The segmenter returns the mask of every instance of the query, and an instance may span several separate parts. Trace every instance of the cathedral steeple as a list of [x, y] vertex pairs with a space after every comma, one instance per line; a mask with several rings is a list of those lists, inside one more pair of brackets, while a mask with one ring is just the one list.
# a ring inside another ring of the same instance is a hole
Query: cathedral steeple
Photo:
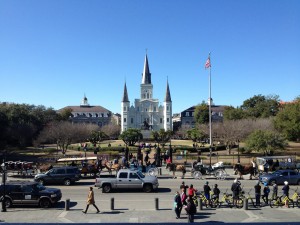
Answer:
[[167, 82], [167, 86], [166, 91], [165, 102], [172, 102], [171, 98], [171, 94], [170, 93], [168, 81]]
[[123, 99], [122, 97], [122, 102], [129, 102], [127, 90], [126, 81], [125, 83], [124, 88]]
[[151, 84], [151, 74], [149, 68], [147, 55], [146, 53], [145, 59], [143, 72], [142, 77], [142, 84]]

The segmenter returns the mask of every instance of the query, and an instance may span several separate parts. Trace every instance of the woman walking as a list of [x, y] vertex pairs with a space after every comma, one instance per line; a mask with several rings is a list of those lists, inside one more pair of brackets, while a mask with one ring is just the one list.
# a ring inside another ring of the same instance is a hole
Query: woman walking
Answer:
[[94, 196], [93, 187], [90, 187], [90, 189], [87, 200], [87, 204], [86, 209], [81, 212], [86, 213], [87, 213], [87, 211], [89, 207], [89, 205], [93, 205], [96, 209], [98, 214], [100, 211], [96, 205], [95, 203]]
[[176, 219], [179, 219], [180, 217], [181, 212], [182, 208], [182, 204], [181, 197], [178, 191], [177, 191], [175, 196], [174, 199], [174, 208], [176, 215]]

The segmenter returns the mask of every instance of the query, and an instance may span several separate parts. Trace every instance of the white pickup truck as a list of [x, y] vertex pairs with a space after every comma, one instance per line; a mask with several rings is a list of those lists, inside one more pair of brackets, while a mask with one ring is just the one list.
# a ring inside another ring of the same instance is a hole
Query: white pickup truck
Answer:
[[157, 189], [159, 185], [157, 177], [153, 176], [146, 176], [141, 172], [137, 170], [127, 169], [122, 169], [118, 171], [117, 175], [100, 175], [100, 177], [95, 179], [95, 187], [97, 187], [102, 188], [102, 192], [104, 193], [108, 193], [112, 191], [112, 190], [127, 189], [143, 189], [144, 192], [150, 192]]

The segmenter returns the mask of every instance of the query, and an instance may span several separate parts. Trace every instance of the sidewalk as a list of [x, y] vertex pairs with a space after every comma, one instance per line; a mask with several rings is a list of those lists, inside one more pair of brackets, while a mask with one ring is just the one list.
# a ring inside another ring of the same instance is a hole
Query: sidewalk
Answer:
[[[182, 219], [175, 219], [175, 212], [171, 209], [149, 210], [130, 210], [126, 207], [122, 208], [117, 208], [113, 211], [109, 209], [100, 206], [101, 213], [98, 215], [92, 206], [86, 215], [81, 212], [82, 208], [78, 206], [74, 206], [68, 211], [61, 209], [18, 208], [13, 208], [4, 213], [1, 213], [1, 219], [6, 223], [187, 223], [187, 215], [182, 211]], [[266, 208], [262, 210], [250, 210], [222, 208], [220, 209], [205, 209], [202, 211], [198, 211], [195, 217], [195, 222], [215, 222], [219, 224], [222, 223], [244, 223], [269, 222], [283, 224], [283, 222], [299, 222], [299, 208], [289, 209], [282, 208], [276, 209]]]

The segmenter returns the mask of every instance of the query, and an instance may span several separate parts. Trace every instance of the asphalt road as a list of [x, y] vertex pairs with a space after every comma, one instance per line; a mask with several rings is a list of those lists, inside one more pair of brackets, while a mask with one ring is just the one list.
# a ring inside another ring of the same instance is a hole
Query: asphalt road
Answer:
[[[176, 219], [174, 210], [172, 210], [174, 194], [178, 189], [181, 183], [184, 180], [186, 184], [193, 184], [195, 188], [202, 190], [206, 180], [212, 187], [216, 182], [222, 192], [230, 189], [232, 183], [236, 176], [232, 176], [233, 170], [228, 170], [229, 176], [227, 180], [218, 180], [208, 177], [203, 180], [195, 180], [188, 175], [185, 179], [172, 179], [167, 171], [163, 170], [163, 174], [159, 179], [159, 191], [152, 193], [144, 193], [141, 191], [129, 191], [115, 192], [106, 194], [102, 193], [100, 189], [95, 188], [95, 201], [101, 212], [100, 214], [96, 214], [96, 210], [91, 205], [87, 214], [84, 214], [80, 211], [85, 208], [89, 186], [94, 186], [94, 179], [83, 179], [72, 186], [50, 186], [61, 188], [63, 195], [63, 200], [50, 209], [41, 209], [37, 207], [28, 207], [20, 206], [7, 209], [7, 212], [0, 212], [0, 219], [6, 223], [106, 223], [187, 223], [187, 217], [184, 212], [181, 219]], [[261, 222], [265, 222], [271, 224], [279, 224], [295, 222], [294, 224], [300, 221], [300, 208], [272, 208], [266, 206], [259, 208], [249, 208], [249, 210], [239, 209], [234, 209], [223, 207], [215, 209], [208, 208], [198, 209], [198, 213], [195, 217], [195, 222], [213, 222], [218, 224], [243, 223], [247, 222], [252, 224]], [[247, 193], [255, 184], [257, 180], [249, 180], [246, 175], [244, 180], [241, 181], [243, 188]], [[65, 211], [65, 200], [70, 198], [70, 210]], [[155, 209], [155, 198], [159, 198], [159, 206], [158, 210]], [[114, 210], [111, 210], [112, 197], [114, 200]], [[253, 188], [250, 195], [254, 196]], [[297, 186], [291, 186], [293, 190]]]

